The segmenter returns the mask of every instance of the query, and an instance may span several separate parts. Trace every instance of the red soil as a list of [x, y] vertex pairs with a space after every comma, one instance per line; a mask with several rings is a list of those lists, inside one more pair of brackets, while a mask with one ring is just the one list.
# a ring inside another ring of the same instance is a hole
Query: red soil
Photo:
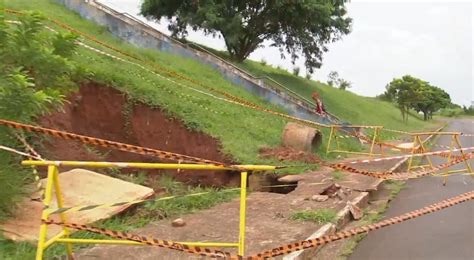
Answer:
[[265, 147], [266, 148], [261, 148], [259, 152], [261, 157], [266, 158], [275, 158], [281, 161], [299, 161], [309, 163], [316, 163], [320, 162], [319, 157], [313, 154], [301, 151], [296, 150], [292, 148], [282, 147], [269, 148]]
[[[141, 103], [128, 104], [126, 95], [111, 87], [104, 86], [91, 82], [81, 84], [79, 92], [70, 96], [62, 111], [55, 112], [40, 119], [40, 123], [42, 126], [105, 139], [178, 153], [228, 163], [233, 163], [230, 159], [220, 153], [221, 147], [219, 141], [203, 133], [186, 128], [183, 122], [168, 115], [158, 108], [153, 108]], [[131, 162], [160, 162], [158, 158], [139, 155], [131, 153], [94, 147], [73, 141], [49, 138], [44, 142], [43, 156], [52, 160], [99, 160]], [[228, 172], [191, 171], [167, 171], [172, 173], [176, 179], [192, 184], [198, 184], [218, 186], [236, 184], [239, 180], [239, 175]]]

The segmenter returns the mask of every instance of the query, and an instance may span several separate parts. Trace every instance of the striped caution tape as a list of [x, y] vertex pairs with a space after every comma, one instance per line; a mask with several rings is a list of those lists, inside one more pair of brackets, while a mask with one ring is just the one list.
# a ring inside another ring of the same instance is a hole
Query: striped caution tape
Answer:
[[[149, 237], [131, 233], [127, 232], [117, 231], [80, 224], [72, 223], [66, 223], [58, 221], [50, 220], [42, 220], [42, 223], [50, 225], [52, 224], [61, 226], [77, 230], [86, 231], [107, 236], [113, 238], [138, 242], [146, 245], [153, 246], [175, 250], [197, 255], [216, 258], [224, 258], [229, 259], [232, 257], [230, 253], [218, 250], [183, 244], [168, 240], [161, 240]], [[232, 258], [237, 259], [237, 256]]]
[[[144, 63], [160, 71], [172, 76], [183, 79], [187, 81], [200, 86], [206, 89], [219, 94], [227, 98], [226, 100], [201, 91], [197, 91], [210, 96], [220, 99], [227, 102], [264, 112], [306, 125], [313, 127], [330, 127], [330, 125], [321, 124], [316, 122], [295, 117], [269, 109], [260, 106], [221, 90], [207, 86], [195, 80], [160, 66], [154, 63], [148, 62], [128, 53], [124, 52], [89, 35], [81, 32], [71, 27], [56, 20], [49, 18], [50, 21], [63, 28], [78, 34], [102, 46], [117, 52], [127, 57]], [[136, 65], [156, 75], [181, 86], [183, 86], [183, 84], [174, 81], [155, 72], [148, 69], [141, 65], [115, 56], [96, 49], [78, 41], [78, 44], [99, 53], [121, 61]], [[390, 144], [376, 141], [377, 144], [387, 146], [396, 149], [410, 151], [410, 149], [401, 148]], [[378, 128], [378, 126], [358, 126], [365, 128]], [[22, 14], [21, 12], [13, 10], [11, 13], [18, 14]], [[353, 135], [358, 138], [363, 139], [365, 138], [363, 136]], [[185, 85], [184, 87], [190, 88], [196, 91], [196, 89]], [[373, 140], [364, 139], [369, 142]], [[8, 12], [11, 10], [7, 9], [5, 10]]]
[[30, 132], [45, 134], [68, 140], [73, 140], [88, 144], [99, 146], [107, 148], [111, 148], [123, 151], [144, 155], [154, 156], [162, 159], [179, 161], [184, 162], [208, 164], [220, 166], [227, 166], [226, 164], [219, 162], [204, 159], [160, 150], [148, 148], [127, 144], [92, 137], [70, 133], [68, 132], [50, 129], [26, 124], [16, 122], [2, 119], [0, 119], [0, 125], [15, 129], [19, 129]]
[[[275, 115], [292, 121], [314, 127], [330, 127], [330, 125], [323, 124], [295, 117], [275, 111], [259, 106], [246, 100], [233, 95], [226, 92], [203, 84], [193, 79], [158, 65], [158, 64], [145, 61], [136, 56], [130, 54], [99, 40], [92, 36], [75, 29], [70, 26], [52, 18], [48, 18], [49, 21], [65, 29], [80, 35], [87, 39], [92, 41], [104, 47], [112, 50], [134, 60], [142, 62], [158, 70], [167, 74], [187, 81], [200, 86], [213, 92], [217, 93], [226, 97], [225, 101], [246, 107]], [[403, 148], [387, 143], [376, 141], [376, 144], [386, 146], [400, 150], [411, 151], [411, 149]], [[107, 53], [99, 51], [101, 54], [118, 59], [122, 61], [134, 64], [134, 63]], [[8, 9], [4, 9], [5, 12], [17, 15], [23, 15], [24, 13], [16, 10]], [[348, 133], [356, 137], [369, 142], [373, 141], [365, 137], [354, 133]], [[97, 51], [98, 50], [79, 42], [80, 45], [87, 48]], [[379, 128], [379, 126], [357, 126], [364, 128]], [[138, 63], [137, 65], [145, 69], [148, 70]], [[156, 75], [163, 76], [153, 72]], [[170, 78], [163, 77], [168, 80]]]
[[[233, 95], [221, 90], [205, 85], [200, 82], [171, 70], [165, 68], [155, 63], [151, 63], [141, 59], [136, 56], [130, 54], [116, 48], [108, 44], [98, 40], [94, 37], [82, 32], [75, 29], [63, 23], [49, 17], [48, 20], [57, 25], [65, 29], [80, 35], [104, 47], [112, 50], [134, 60], [144, 63], [152, 68], [165, 73], [171, 76], [182, 79], [189, 82], [221, 95], [227, 98], [234, 103], [242, 105], [246, 107], [258, 110], [269, 113], [299, 122], [308, 125], [319, 127], [328, 127], [328, 125], [318, 123], [313, 121], [307, 120], [302, 119], [268, 109], [264, 108], [239, 97]], [[9, 9], [5, 9], [6, 12], [17, 15], [24, 15], [24, 13], [19, 11]], [[109, 57], [113, 55], [105, 54]], [[125, 60], [121, 59], [123, 61]]]
[[468, 201], [474, 199], [474, 191], [471, 191], [416, 210], [372, 224], [338, 232], [334, 234], [312, 239], [305, 240], [277, 247], [246, 257], [232, 255], [227, 252], [194, 246], [191, 246], [166, 240], [160, 240], [153, 238], [127, 232], [117, 231], [80, 224], [63, 222], [51, 220], [42, 220], [42, 223], [50, 225], [53, 224], [73, 229], [92, 232], [98, 234], [105, 235], [113, 238], [138, 242], [151, 246], [156, 246], [198, 255], [203, 256], [216, 258], [256, 260], [272, 258], [278, 256], [288, 254], [297, 251], [320, 246], [336, 241], [348, 238], [360, 234], [367, 233], [385, 227], [401, 223], [405, 221], [448, 208]]
[[[139, 57], [130, 54], [114, 47], [106, 43], [99, 40], [92, 36], [75, 29], [66, 24], [59, 21], [51, 18], [46, 18], [51, 22], [65, 29], [75, 33], [104, 47], [112, 50], [134, 60], [142, 62], [151, 67], [167, 74], [184, 80], [189, 82], [200, 86], [213, 92], [217, 93], [226, 97], [231, 101], [244, 106], [283, 117], [304, 124], [317, 127], [330, 127], [330, 125], [323, 124], [308, 120], [306, 120], [264, 108], [239, 97], [233, 95], [219, 89], [215, 88], [205, 85], [200, 82], [176, 72], [168, 69], [161, 66], [156, 63], [152, 63], [139, 58]], [[24, 13], [16, 10], [8, 9], [3, 9], [8, 13], [19, 15], [24, 15]], [[380, 126], [357, 126], [364, 128], [377, 128]], [[109, 56], [114, 56], [109, 54], [105, 54]], [[120, 60], [125, 61], [124, 58]]]
[[273, 249], [258, 253], [252, 256], [246, 257], [246, 259], [251, 260], [269, 259], [274, 257], [291, 253], [297, 251], [320, 246], [336, 241], [352, 237], [356, 235], [366, 233], [385, 227], [396, 224], [431, 213], [442, 210], [467, 201], [474, 199], [474, 190], [449, 199], [447, 199], [442, 201], [420, 209], [406, 213], [402, 215], [390, 218], [376, 223], [354, 228], [349, 230], [338, 232], [334, 234], [312, 239], [305, 240], [273, 248]]
[[[402, 151], [408, 151], [412, 152], [413, 149], [411, 148], [407, 148], [399, 147], [396, 145], [388, 143], [377, 141], [379, 140], [374, 140], [361, 134], [356, 132], [357, 131], [348, 131], [342, 128], [338, 128], [337, 130], [348, 134], [352, 136], [360, 139], [369, 143], [375, 142], [374, 143], [374, 144], [383, 146], [390, 147], [390, 148]], [[417, 152], [420, 150], [418, 149], [414, 151]]]
[[440, 170], [450, 167], [454, 165], [470, 159], [474, 158], [474, 152], [472, 152], [460, 157], [456, 158], [449, 162], [434, 166], [428, 169], [402, 173], [380, 172], [369, 171], [367, 170], [362, 170], [350, 167], [344, 164], [337, 163], [335, 164], [326, 164], [328, 163], [322, 164], [334, 169], [346, 171], [352, 173], [360, 174], [372, 177], [384, 179], [404, 180], [409, 179], [422, 177], [433, 173]]
[[[453, 152], [466, 151], [474, 150], [474, 147], [465, 147], [467, 148], [453, 149], [438, 151], [421, 153], [405, 155], [394, 156], [390, 157], [386, 157], [367, 159], [356, 160], [344, 162], [339, 162], [342, 164], [353, 164], [368, 163], [384, 161], [401, 159], [413, 157], [419, 157], [433, 155], [449, 156], [449, 153]], [[456, 155], [452, 155], [450, 156], [454, 156]]]
[[19, 134], [14, 132], [13, 134], [31, 154], [37, 158], [41, 159], [39, 160], [44, 160], [41, 155], [37, 152], [35, 150], [26, 140], [24, 137]]
[[10, 152], [23, 156], [30, 158], [32, 158], [38, 160], [43, 160], [42, 158], [34, 156], [34, 155], [22, 152], [7, 146], [0, 145], [0, 149], [6, 151]]
[[[14, 135], [33, 156], [28, 156], [28, 157], [31, 161], [31, 159], [44, 160], [42, 156], [37, 152], [35, 150], [26, 140], [24, 137], [19, 134], [15, 132], [13, 132]], [[31, 166], [33, 175], [34, 177], [34, 182], [36, 183], [36, 187], [37, 191], [41, 191], [41, 195], [38, 197], [42, 197], [43, 194], [42, 189], [42, 184], [40, 180], [40, 177], [36, 166]]]

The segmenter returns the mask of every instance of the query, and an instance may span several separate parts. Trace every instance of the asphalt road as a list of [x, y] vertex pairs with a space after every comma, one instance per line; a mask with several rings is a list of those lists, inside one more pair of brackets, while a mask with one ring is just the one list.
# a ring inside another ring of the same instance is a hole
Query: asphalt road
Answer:
[[[463, 259], [474, 259], [474, 200], [437, 212], [369, 233], [367, 237], [361, 241], [349, 259], [353, 260], [382, 259], [448, 259], [452, 260]], [[446, 186], [442, 186], [442, 178], [436, 177], [426, 177], [408, 181], [406, 186], [390, 204], [385, 216], [390, 217], [402, 214], [474, 189], [474, 177], [463, 175], [450, 176]], [[460, 131], [467, 133], [474, 133], [474, 119], [459, 119], [452, 121], [445, 130]], [[462, 147], [474, 146], [474, 137], [461, 137]], [[441, 137], [437, 140], [437, 144], [450, 145], [450, 137]], [[432, 157], [433, 163], [438, 164], [446, 162], [446, 158]], [[456, 165], [449, 169], [463, 169], [466, 165]], [[446, 148], [433, 147], [433, 150], [442, 150]], [[474, 167], [474, 159], [468, 162]]]

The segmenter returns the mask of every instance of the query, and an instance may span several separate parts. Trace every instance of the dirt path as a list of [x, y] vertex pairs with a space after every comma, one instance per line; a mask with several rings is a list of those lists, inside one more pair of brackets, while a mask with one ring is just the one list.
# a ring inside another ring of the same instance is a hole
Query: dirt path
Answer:
[[[354, 260], [365, 259], [474, 259], [474, 203], [466, 203], [422, 218], [386, 228], [368, 235], [358, 246], [349, 259]], [[427, 177], [409, 181], [406, 187], [391, 204], [385, 216], [392, 217], [419, 208], [432, 203], [467, 191], [474, 190], [474, 177], [463, 175], [449, 177], [447, 186], [442, 186], [442, 179], [437, 177]], [[446, 130], [461, 131], [468, 133], [474, 132], [474, 121], [470, 119], [460, 119], [452, 121]], [[464, 147], [474, 145], [474, 137], [462, 137], [461, 141]], [[443, 137], [438, 140], [437, 144], [450, 145], [449, 137]], [[434, 164], [445, 162], [444, 158], [433, 157]], [[458, 165], [451, 169], [458, 169], [465, 165]], [[470, 164], [474, 166], [474, 160], [470, 160]], [[435, 151], [444, 149], [435, 147]]]
[[[298, 177], [304, 177], [298, 183], [298, 187], [293, 191], [287, 194], [283, 194], [264, 192], [254, 192], [249, 195], [247, 201], [246, 250], [246, 255], [259, 252], [283, 244], [293, 242], [308, 238], [323, 225], [311, 222], [291, 220], [290, 215], [296, 211], [320, 209], [333, 209], [337, 212], [346, 206], [347, 201], [352, 200], [361, 194], [360, 190], [370, 190], [379, 182], [375, 179], [360, 175], [348, 175], [343, 179], [335, 181], [342, 186], [353, 189], [342, 199], [337, 196], [322, 202], [318, 202], [311, 199], [312, 196], [321, 193], [335, 182], [331, 179], [331, 169], [326, 168], [316, 172], [308, 172]], [[239, 199], [230, 202], [221, 204], [210, 209], [197, 212], [193, 214], [182, 216], [186, 223], [185, 227], [171, 227], [171, 220], [163, 220], [152, 223], [134, 232], [143, 235], [149, 235], [161, 239], [168, 239], [176, 241], [227, 242], [236, 242], [238, 237], [238, 211]], [[77, 254], [77, 259], [200, 259], [199, 257], [179, 252], [154, 247], [106, 246], [97, 246], [92, 248], [83, 250]], [[233, 249], [220, 249], [227, 251], [235, 253]]]

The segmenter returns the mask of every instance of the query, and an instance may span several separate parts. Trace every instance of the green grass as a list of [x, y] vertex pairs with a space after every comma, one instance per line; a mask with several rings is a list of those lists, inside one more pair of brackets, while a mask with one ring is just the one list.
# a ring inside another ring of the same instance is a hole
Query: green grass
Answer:
[[420, 116], [412, 114], [409, 118], [408, 124], [402, 122], [400, 112], [393, 104], [379, 100], [375, 98], [359, 96], [349, 91], [345, 91], [329, 86], [318, 81], [310, 80], [296, 76], [284, 70], [266, 66], [254, 61], [249, 60], [239, 65], [243, 68], [259, 76], [268, 76], [311, 101], [311, 95], [315, 90], [320, 94], [325, 105], [329, 111], [337, 116], [354, 124], [373, 125], [382, 125], [388, 128], [402, 130], [414, 130], [426, 127], [426, 124]]
[[[142, 102], [152, 107], [159, 107], [171, 116], [182, 119], [188, 128], [198, 130], [217, 138], [222, 142], [222, 151], [239, 162], [253, 163], [273, 162], [269, 160], [263, 160], [257, 157], [259, 147], [264, 145], [275, 146], [280, 144], [280, 136], [286, 121], [262, 112], [251, 110], [216, 99], [193, 91], [152, 74], [131, 64], [122, 63], [80, 47], [73, 60], [88, 71], [90, 79], [112, 86], [129, 95], [133, 100]], [[264, 107], [283, 112], [280, 108], [273, 106], [239, 87], [231, 84], [222, 77], [220, 73], [210, 67], [199, 63], [193, 60], [153, 50], [136, 48], [119, 40], [107, 32], [104, 28], [82, 19], [78, 15], [51, 1], [42, 0], [38, 1], [19, 0], [6, 2], [6, 7], [21, 10], [35, 10], [66, 23], [79, 30], [95, 36], [100, 40], [133, 54], [141, 58], [182, 74], [206, 85], [214, 87], [245, 99]], [[202, 90], [203, 88], [183, 80], [174, 78], [178, 82]], [[94, 43], [86, 41], [90, 45], [100, 48]], [[10, 14], [8, 18], [15, 19]]]
[[319, 209], [317, 210], [307, 210], [303, 211], [293, 212], [290, 217], [291, 220], [304, 221], [308, 221], [313, 222], [319, 224], [332, 223], [336, 220], [337, 213], [335, 210], [331, 209]]
[[336, 171], [331, 172], [331, 177], [335, 180], [343, 180], [346, 176], [347, 174], [338, 170], [334, 170]]
[[[248, 164], [257, 163], [281, 164], [275, 160], [258, 158], [258, 149], [262, 146], [276, 146], [280, 144], [281, 133], [286, 122], [280, 118], [264, 113], [229, 104], [183, 87], [145, 71], [133, 65], [120, 62], [83, 48], [78, 48], [77, 54], [72, 58], [86, 73], [88, 80], [92, 80], [114, 87], [126, 94], [132, 102], [140, 101], [152, 107], [159, 107], [171, 116], [182, 119], [188, 128], [201, 131], [220, 140], [223, 153], [232, 157], [235, 161]], [[63, 22], [98, 39], [150, 62], [154, 62], [166, 68], [183, 74], [197, 81], [240, 97], [267, 108], [283, 112], [283, 110], [270, 104], [225, 80], [220, 73], [210, 67], [189, 59], [153, 50], [137, 48], [120, 40], [108, 33], [107, 29], [85, 20], [54, 1], [42, 0], [33, 1], [27, 0], [5, 0], [5, 7], [24, 11], [33, 10]], [[400, 123], [398, 111], [390, 104], [372, 99], [359, 97], [351, 93], [333, 89], [316, 82], [297, 77], [287, 73], [249, 61], [243, 65], [258, 75], [266, 73], [301, 94], [307, 96], [315, 89], [319, 91], [331, 112], [355, 123], [385, 124], [391, 128], [404, 128]], [[186, 199], [179, 201], [173, 206], [160, 203], [146, 205], [144, 212], [133, 216], [128, 214], [100, 223], [106, 227], [128, 229], [144, 225], [157, 216], [148, 212], [161, 212], [159, 217], [167, 217], [200, 209], [228, 199], [225, 194], [221, 199], [209, 197]], [[23, 185], [31, 180], [31, 175], [27, 169], [17, 167], [18, 159], [5, 154], [0, 154], [0, 181], [4, 178], [15, 178], [11, 181], [16, 189], [10, 189], [11, 194], [5, 194], [4, 190], [0, 188], [0, 196], [8, 196], [17, 199], [21, 198]], [[16, 244], [16, 250], [11, 251], [11, 242], [0, 243], [0, 259], [30, 259], [31, 247], [25, 244]], [[0, 216], [6, 217], [7, 211], [12, 208], [11, 203], [0, 206]], [[421, 127], [424, 123], [411, 117], [409, 128]], [[203, 90], [200, 86], [175, 78], [177, 82]], [[131, 176], [130, 181], [143, 182], [143, 178], [139, 176]], [[324, 158], [332, 158], [323, 153], [323, 146], [316, 151]], [[88, 45], [103, 49], [95, 43], [85, 40]], [[54, 256], [57, 249], [52, 248], [48, 256]], [[350, 143], [346, 146], [358, 149], [357, 145]], [[7, 15], [7, 19], [15, 20], [15, 16]], [[198, 186], [194, 191], [207, 190]], [[302, 167], [296, 170], [302, 171], [307, 168]], [[64, 30], [51, 25], [58, 31]], [[351, 104], [349, 108], [343, 105]], [[327, 128], [322, 131], [327, 134]], [[84, 235], [78, 232], [77, 236]]]

